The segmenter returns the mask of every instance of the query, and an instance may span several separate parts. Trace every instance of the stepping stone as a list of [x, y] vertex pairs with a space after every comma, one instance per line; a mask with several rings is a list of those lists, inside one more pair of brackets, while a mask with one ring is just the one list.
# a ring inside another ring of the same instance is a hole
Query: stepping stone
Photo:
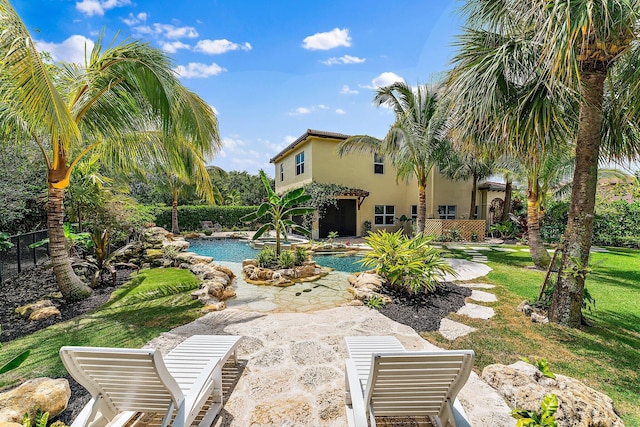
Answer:
[[460, 283], [462, 284], [458, 284], [458, 286], [470, 288], [490, 289], [495, 288], [495, 285], [482, 283]]
[[466, 281], [473, 280], [486, 275], [492, 270], [491, 267], [481, 263], [477, 263], [463, 259], [451, 258], [447, 258], [446, 262], [458, 273], [457, 277], [448, 273], [444, 275], [443, 280], [446, 281]]
[[530, 249], [528, 248], [522, 248], [524, 249], [520, 249], [520, 251], [529, 253], [530, 251]]
[[496, 251], [505, 252], [517, 252], [517, 250], [510, 248], [496, 247], [491, 248]]
[[474, 262], [479, 262], [483, 263], [488, 262], [490, 261], [485, 257], [473, 257], [472, 260]]
[[609, 252], [606, 248], [596, 247], [591, 247], [590, 251], [592, 252], [596, 252], [605, 253]]
[[465, 336], [477, 329], [474, 328], [455, 321], [446, 318], [442, 318], [440, 326], [439, 331], [443, 336], [449, 340], [454, 340], [459, 337]]
[[470, 249], [478, 251], [490, 251], [491, 249], [491, 247], [487, 246], [471, 246]]
[[483, 302], [495, 302], [497, 301], [497, 297], [493, 294], [488, 292], [477, 290], [472, 290], [472, 294], [469, 298], [476, 301]]
[[469, 249], [465, 246], [459, 245], [450, 245], [446, 246], [450, 249], [455, 250], [464, 250], [462, 251]]
[[479, 305], [471, 303], [467, 303], [457, 311], [457, 314], [465, 315], [471, 318], [482, 319], [487, 320], [494, 316], [495, 312], [493, 308]]

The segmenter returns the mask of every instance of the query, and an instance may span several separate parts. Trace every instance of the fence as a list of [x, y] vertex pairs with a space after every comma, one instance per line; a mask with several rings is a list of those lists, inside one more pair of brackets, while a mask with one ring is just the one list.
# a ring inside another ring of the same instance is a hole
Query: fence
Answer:
[[25, 268], [34, 266], [49, 258], [49, 245], [46, 244], [37, 248], [30, 248], [29, 245], [42, 240], [48, 237], [48, 230], [43, 230], [14, 236], [10, 237], [14, 247], [4, 251], [0, 251], [0, 283], [9, 278], [17, 275]]
[[425, 234], [435, 236], [437, 239], [443, 236], [451, 238], [451, 230], [457, 230], [462, 240], [470, 240], [473, 234], [477, 235], [479, 241], [484, 241], [485, 236], [486, 224], [486, 220], [451, 220], [427, 219], [425, 222]]

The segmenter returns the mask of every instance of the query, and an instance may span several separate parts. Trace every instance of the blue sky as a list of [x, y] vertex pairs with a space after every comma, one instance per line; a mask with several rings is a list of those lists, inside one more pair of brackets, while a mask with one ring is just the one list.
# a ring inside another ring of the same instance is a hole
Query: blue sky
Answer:
[[452, 43], [462, 24], [455, 10], [460, 3], [454, 0], [366, 0], [356, 1], [334, 0], [313, 1], [173, 0], [12, 0], [13, 4], [42, 50], [50, 52], [57, 60], [82, 61], [85, 44], [90, 48], [101, 30], [105, 29], [108, 41], [120, 30], [121, 39], [127, 36], [146, 41], [168, 53], [172, 58], [183, 83], [216, 109], [224, 146], [211, 163], [228, 170], [245, 170], [255, 174], [261, 168], [273, 177], [273, 166], [268, 160], [309, 128], [348, 134], [366, 134], [382, 138], [393, 121], [393, 114], [385, 108], [377, 108], [372, 105], [375, 88], [402, 78], [412, 85], [434, 81], [446, 71], [453, 52]]

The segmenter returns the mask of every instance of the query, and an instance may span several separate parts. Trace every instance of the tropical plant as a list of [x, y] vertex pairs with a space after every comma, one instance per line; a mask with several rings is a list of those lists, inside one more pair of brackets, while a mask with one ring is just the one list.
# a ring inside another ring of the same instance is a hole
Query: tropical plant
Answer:
[[167, 164], [181, 164], [180, 141], [172, 136], [178, 134], [204, 154], [209, 155], [220, 145], [215, 115], [209, 105], [182, 86], [173, 70], [169, 57], [150, 44], [127, 40], [118, 44], [116, 39], [103, 50], [103, 34], [99, 38], [83, 64], [45, 64], [32, 37], [8, 0], [0, 0], [0, 55], [3, 59], [0, 69], [0, 124], [4, 135], [12, 135], [11, 141], [35, 141], [40, 147], [47, 170], [48, 196], [48, 221], [51, 261], [59, 289], [66, 300], [79, 300], [89, 295], [92, 290], [73, 273], [65, 244], [63, 228], [65, 190], [69, 185], [71, 174], [80, 160], [91, 152], [99, 152], [101, 159], [113, 167], [124, 167], [135, 160], [155, 158], [161, 152]]
[[295, 262], [296, 265], [301, 265], [308, 260], [309, 254], [309, 252], [304, 248], [300, 247], [296, 247], [294, 252]]
[[11, 237], [9, 233], [5, 232], [0, 232], [0, 252], [7, 250], [13, 247], [14, 245], [11, 241]]
[[375, 106], [386, 105], [395, 111], [395, 122], [382, 140], [366, 135], [353, 136], [339, 143], [336, 149], [337, 155], [342, 156], [352, 152], [363, 152], [380, 155], [389, 159], [396, 169], [397, 179], [409, 181], [412, 177], [417, 180], [418, 194], [417, 233], [423, 233], [426, 215], [426, 191], [427, 179], [447, 144], [443, 142], [440, 136], [445, 120], [444, 115], [437, 112], [437, 92], [436, 87], [426, 84], [413, 88], [405, 82], [398, 82], [391, 85], [377, 89], [374, 101]]
[[372, 295], [365, 300], [365, 305], [369, 308], [373, 309], [377, 309], [383, 307], [385, 304], [385, 302], [380, 295]]
[[264, 246], [259, 252], [256, 257], [256, 261], [260, 267], [269, 267], [277, 264], [278, 257], [274, 249], [270, 246]]
[[332, 231], [328, 233], [327, 240], [328, 243], [333, 243], [335, 239], [339, 237], [339, 233], [336, 231]]
[[299, 206], [311, 199], [311, 195], [305, 195], [304, 187], [292, 190], [280, 196], [274, 192], [265, 173], [261, 169], [260, 176], [268, 195], [268, 201], [260, 205], [256, 211], [242, 217], [241, 220], [246, 222], [263, 220], [263, 218], [269, 221], [261, 226], [254, 234], [252, 239], [256, 240], [266, 232], [273, 229], [275, 232], [276, 245], [275, 252], [279, 257], [281, 246], [281, 237], [286, 237], [286, 233], [287, 227], [309, 236], [310, 231], [291, 220], [290, 217], [298, 215], [304, 215], [314, 212], [313, 208]]
[[[93, 244], [91, 233], [85, 232], [76, 233], [74, 230], [72, 225], [68, 223], [64, 223], [63, 230], [65, 241], [65, 246], [66, 250], [69, 255], [76, 255], [84, 249], [89, 249]], [[37, 248], [46, 245], [51, 245], [50, 238], [46, 238], [29, 245], [30, 248]]]
[[[43, 412], [37, 408], [34, 419], [32, 420], [30, 415], [28, 412], [24, 414], [22, 421], [22, 427], [47, 427], [50, 415], [49, 412]], [[55, 425], [59, 427], [59, 423]]]
[[362, 232], [363, 237], [365, 237], [369, 235], [372, 229], [372, 225], [371, 221], [367, 220], [368, 221], [364, 221], [363, 226], [363, 234]]
[[523, 361], [534, 366], [546, 377], [550, 378], [555, 379], [555, 374], [551, 371], [548, 363], [545, 358], [536, 359], [535, 357], [532, 361], [527, 358], [522, 358]]
[[[23, 363], [30, 354], [30, 350], [26, 350], [13, 358], [4, 364], [0, 366], [0, 375], [15, 369]], [[2, 347], [0, 343], [0, 348]], [[1, 325], [0, 330], [1, 332]]]
[[554, 415], [558, 408], [558, 400], [556, 394], [548, 394], [542, 399], [540, 410], [538, 411], [532, 410], [516, 409], [512, 410], [512, 416], [518, 420], [516, 426], [517, 427], [557, 427], [557, 422]]
[[430, 292], [434, 290], [438, 283], [446, 273], [455, 274], [454, 270], [446, 263], [439, 250], [430, 246], [431, 237], [419, 234], [411, 238], [404, 235], [401, 230], [391, 233], [382, 230], [371, 234], [364, 239], [372, 249], [359, 262], [366, 267], [375, 268], [376, 273], [388, 280], [391, 286], [403, 290], [408, 293], [416, 294], [422, 292]]
[[[551, 321], [573, 327], [581, 325], [581, 308], [585, 276], [569, 274], [577, 261], [582, 265], [588, 264], [592, 236], [598, 162], [603, 154], [618, 158], [634, 159], [640, 151], [638, 142], [640, 106], [634, 94], [640, 81], [637, 66], [640, 55], [637, 24], [640, 17], [640, 0], [586, 0], [577, 2], [540, 0], [527, 2], [484, 0], [468, 0], [462, 10], [468, 15], [465, 33], [461, 38], [461, 44], [468, 47], [457, 56], [472, 65], [458, 75], [460, 82], [474, 79], [481, 82], [476, 88], [468, 87], [465, 96], [468, 101], [476, 97], [483, 106], [497, 106], [504, 98], [494, 96], [493, 88], [507, 89], [511, 86], [495, 70], [508, 65], [513, 82], [532, 82], [531, 89], [518, 94], [514, 117], [522, 117], [516, 121], [505, 121], [502, 130], [510, 129], [506, 134], [528, 136], [507, 141], [505, 145], [519, 145], [531, 154], [541, 150], [540, 141], [534, 134], [547, 139], [553, 144], [564, 144], [575, 139], [575, 158], [571, 202], [559, 271], [559, 277], [549, 314]], [[472, 114], [475, 123], [483, 124], [489, 116]], [[545, 98], [554, 102], [541, 102], [538, 94], [546, 93]], [[485, 108], [485, 113], [490, 114], [497, 109]], [[537, 114], [519, 114], [528, 110]], [[549, 149], [551, 145], [543, 144], [542, 149]]]
[[285, 269], [293, 267], [296, 263], [296, 260], [295, 255], [292, 251], [288, 250], [284, 250], [279, 254], [277, 262], [279, 267]]

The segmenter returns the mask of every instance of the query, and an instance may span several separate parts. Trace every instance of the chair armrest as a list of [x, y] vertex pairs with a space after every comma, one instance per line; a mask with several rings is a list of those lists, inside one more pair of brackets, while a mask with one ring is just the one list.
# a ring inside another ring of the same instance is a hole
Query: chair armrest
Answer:
[[356, 365], [352, 359], [346, 359], [345, 364], [346, 387], [351, 400], [350, 405], [352, 408], [354, 425], [351, 427], [368, 427], [367, 416], [367, 409], [364, 401], [362, 387], [357, 372]]
[[465, 412], [459, 400], [455, 399], [452, 412], [457, 427], [471, 427], [470, 421], [469, 421]]

